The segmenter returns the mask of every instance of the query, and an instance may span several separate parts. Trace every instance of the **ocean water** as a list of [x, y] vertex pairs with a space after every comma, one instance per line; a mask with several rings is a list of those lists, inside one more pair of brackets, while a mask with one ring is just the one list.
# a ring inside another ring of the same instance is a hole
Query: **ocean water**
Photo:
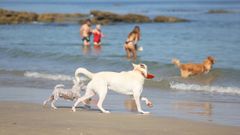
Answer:
[[[108, 1], [96, 0], [92, 1], [76, 0], [50, 0], [52, 1], [13, 0], [9, 1], [3, 0], [0, 3], [0, 7], [13, 10], [22, 11], [30, 11], [40, 13], [49, 12], [72, 13], [78, 12], [85, 13], [95, 9], [120, 13], [138, 13], [146, 15], [152, 18], [158, 15], [167, 15], [185, 18], [191, 20], [190, 22], [180, 23], [156, 23], [134, 24], [115, 24], [101, 27], [105, 35], [100, 49], [92, 48], [83, 48], [79, 33], [80, 24], [43, 24], [35, 23], [31, 24], [9, 25], [0, 25], [0, 87], [26, 87], [44, 89], [43, 95], [47, 95], [56, 84], [63, 83], [70, 87], [75, 69], [79, 67], [84, 67], [93, 72], [106, 71], [114, 71], [118, 72], [132, 69], [131, 63], [146, 63], [150, 72], [156, 75], [155, 79], [146, 81], [144, 94], [154, 101], [155, 105], [151, 110], [153, 115], [177, 117], [212, 122], [230, 125], [240, 125], [240, 60], [240, 2], [236, 0], [208, 0], [204, 1], [198, 0], [173, 0], [163, 1], [159, 0], [149, 1], [140, 0], [126, 1], [116, 1], [112, 0]], [[216, 62], [210, 73], [184, 79], [179, 76], [179, 71], [171, 62], [172, 57], [180, 59], [183, 63], [188, 62], [200, 63], [209, 55], [215, 56]], [[135, 25], [139, 25], [141, 29], [141, 40], [138, 44], [143, 47], [143, 51], [138, 53], [138, 59], [134, 61], [126, 59], [123, 44], [128, 34]], [[120, 95], [114, 94], [110, 94], [115, 102], [112, 104], [108, 99], [105, 103], [116, 111], [127, 112], [123, 108], [118, 110], [118, 104], [123, 102], [121, 98], [115, 98]], [[220, 9], [234, 11], [234, 13], [224, 14], [208, 14], [207, 10]], [[10, 99], [12, 92], [6, 91], [2, 91], [4, 96], [0, 98], [5, 100]], [[32, 101], [37, 102], [41, 100], [32, 98]]]

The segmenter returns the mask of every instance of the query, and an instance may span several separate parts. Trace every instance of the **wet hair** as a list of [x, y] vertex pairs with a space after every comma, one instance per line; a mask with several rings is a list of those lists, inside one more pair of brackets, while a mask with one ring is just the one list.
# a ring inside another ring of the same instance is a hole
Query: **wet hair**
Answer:
[[97, 29], [101, 29], [101, 25], [99, 24], [97, 24], [96, 27]]
[[140, 27], [139, 26], [135, 26], [133, 30], [129, 33], [128, 37], [129, 37], [133, 34], [136, 34], [137, 35], [137, 39], [140, 40]]
[[91, 20], [90, 19], [86, 19], [84, 22], [84, 24], [88, 23], [89, 21], [91, 24]]
[[210, 56], [207, 57], [207, 58], [213, 65], [215, 62], [215, 61], [214, 57]]

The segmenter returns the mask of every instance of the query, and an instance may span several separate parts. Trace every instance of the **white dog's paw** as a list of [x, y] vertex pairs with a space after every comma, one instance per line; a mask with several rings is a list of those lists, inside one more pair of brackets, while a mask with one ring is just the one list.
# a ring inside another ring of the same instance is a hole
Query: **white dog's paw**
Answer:
[[76, 108], [74, 107], [72, 107], [72, 111], [75, 112], [76, 112]]
[[57, 108], [58, 107], [52, 106], [52, 107], [55, 111]]
[[109, 114], [111, 112], [109, 111], [101, 111], [104, 113]]
[[46, 106], [47, 102], [45, 100], [43, 103], [43, 106]]
[[144, 111], [139, 112], [142, 114], [150, 114], [150, 112]]

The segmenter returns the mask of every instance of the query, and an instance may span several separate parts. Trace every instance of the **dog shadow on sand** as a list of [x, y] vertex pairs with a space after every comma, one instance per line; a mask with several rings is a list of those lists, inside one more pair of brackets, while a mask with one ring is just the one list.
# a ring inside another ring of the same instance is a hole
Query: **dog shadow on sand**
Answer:
[[[76, 107], [78, 109], [76, 110], [83, 111], [87, 111], [96, 112], [100, 112], [100, 110], [99, 109], [88, 106], [80, 106]], [[60, 110], [64, 110], [62, 109], [67, 110], [71, 110], [72, 107], [71, 106], [67, 106], [61, 105], [56, 107], [59, 109], [54, 109], [52, 110], [57, 110], [55, 111]], [[48, 108], [52, 109], [53, 108], [49, 107], [45, 107], [43, 108]]]

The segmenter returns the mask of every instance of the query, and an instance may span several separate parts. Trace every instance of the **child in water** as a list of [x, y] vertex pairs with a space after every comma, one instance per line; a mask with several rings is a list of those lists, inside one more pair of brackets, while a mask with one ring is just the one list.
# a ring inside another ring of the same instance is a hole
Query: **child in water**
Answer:
[[100, 24], [96, 25], [96, 28], [92, 31], [94, 38], [93, 42], [94, 40], [94, 46], [100, 46], [101, 44], [101, 38], [104, 36], [102, 32], [101, 31], [101, 25]]

